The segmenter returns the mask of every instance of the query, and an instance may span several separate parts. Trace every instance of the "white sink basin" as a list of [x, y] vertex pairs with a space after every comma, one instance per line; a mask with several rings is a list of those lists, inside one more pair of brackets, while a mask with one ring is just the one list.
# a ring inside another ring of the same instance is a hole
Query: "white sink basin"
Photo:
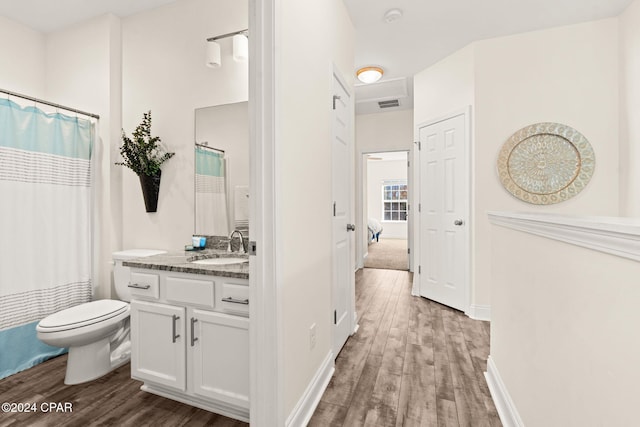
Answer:
[[193, 261], [191, 263], [195, 264], [208, 265], [221, 265], [242, 264], [240, 263], [248, 262], [248, 258], [232, 257], [223, 257], [219, 258], [210, 258]]

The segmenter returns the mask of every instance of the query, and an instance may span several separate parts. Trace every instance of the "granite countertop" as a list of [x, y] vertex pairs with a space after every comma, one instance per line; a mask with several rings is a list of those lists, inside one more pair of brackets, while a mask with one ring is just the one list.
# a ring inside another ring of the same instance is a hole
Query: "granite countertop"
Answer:
[[[249, 279], [249, 270], [248, 255], [216, 249], [207, 249], [200, 251], [178, 251], [124, 261], [123, 265], [129, 267], [197, 274], [227, 277], [245, 279]], [[227, 257], [239, 258], [246, 258], [247, 262], [234, 264], [222, 265], [194, 264], [192, 261], [215, 258], [229, 258]]]

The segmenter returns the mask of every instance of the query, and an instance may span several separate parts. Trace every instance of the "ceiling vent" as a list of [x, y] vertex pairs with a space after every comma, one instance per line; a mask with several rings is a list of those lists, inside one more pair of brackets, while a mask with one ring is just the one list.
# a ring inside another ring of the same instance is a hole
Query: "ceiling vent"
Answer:
[[378, 101], [379, 108], [382, 109], [395, 107], [399, 107], [399, 100], [397, 99], [393, 99], [395, 100]]

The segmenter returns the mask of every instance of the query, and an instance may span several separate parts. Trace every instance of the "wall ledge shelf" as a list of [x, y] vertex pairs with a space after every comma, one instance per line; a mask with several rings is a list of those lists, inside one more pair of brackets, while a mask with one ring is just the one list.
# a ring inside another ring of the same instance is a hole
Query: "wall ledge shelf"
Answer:
[[488, 212], [489, 219], [492, 224], [552, 239], [633, 260], [640, 261], [640, 218], [616, 217], [596, 217], [539, 213], [497, 212]]

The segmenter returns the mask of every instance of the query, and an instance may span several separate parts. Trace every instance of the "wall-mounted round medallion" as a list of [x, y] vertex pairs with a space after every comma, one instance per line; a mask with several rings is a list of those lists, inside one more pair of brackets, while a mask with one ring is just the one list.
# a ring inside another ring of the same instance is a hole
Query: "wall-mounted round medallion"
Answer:
[[521, 129], [512, 135], [503, 146], [499, 154], [497, 166], [500, 180], [504, 187], [515, 197], [532, 204], [554, 204], [568, 199], [576, 195], [587, 185], [593, 174], [595, 166], [595, 154], [590, 144], [582, 134], [568, 126], [555, 123], [537, 123]]

